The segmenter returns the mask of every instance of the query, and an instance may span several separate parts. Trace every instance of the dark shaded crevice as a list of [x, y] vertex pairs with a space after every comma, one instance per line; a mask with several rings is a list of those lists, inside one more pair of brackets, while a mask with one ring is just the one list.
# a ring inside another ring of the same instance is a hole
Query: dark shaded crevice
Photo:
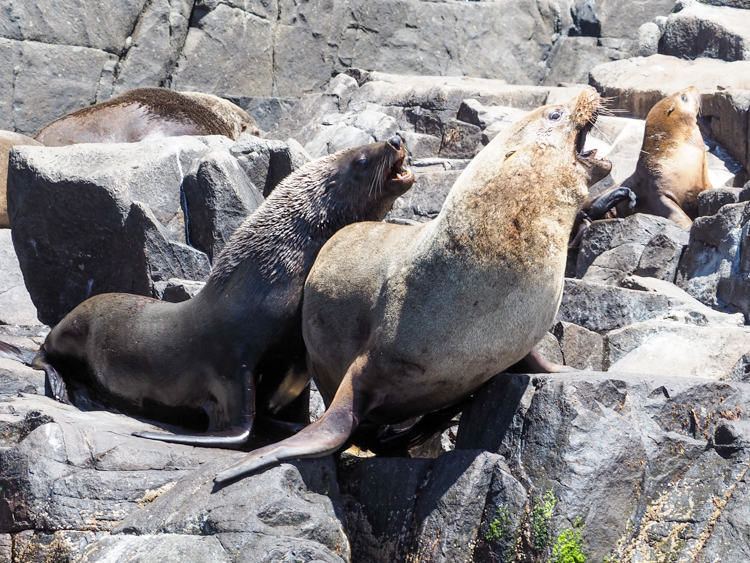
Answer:
[[[165, 77], [161, 86], [168, 88], [172, 88], [173, 75], [178, 65], [179, 60], [183, 52], [191, 28], [198, 27], [194, 22], [199, 22], [208, 12], [201, 14], [202, 8], [196, 6], [198, 0], [193, 0], [190, 11], [187, 17], [188, 24], [187, 29], [181, 42], [178, 49], [175, 50], [174, 60], [171, 61], [168, 69], [166, 69]], [[170, 34], [172, 29], [171, 22], [170, 20]]]

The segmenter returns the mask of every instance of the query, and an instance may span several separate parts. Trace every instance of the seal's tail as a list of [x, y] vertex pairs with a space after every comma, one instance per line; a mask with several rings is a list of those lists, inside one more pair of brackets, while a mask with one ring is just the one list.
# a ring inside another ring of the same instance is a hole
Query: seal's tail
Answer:
[[31, 366], [36, 353], [26, 349], [20, 348], [2, 341], [0, 341], [0, 357], [6, 358], [20, 362], [26, 365]]

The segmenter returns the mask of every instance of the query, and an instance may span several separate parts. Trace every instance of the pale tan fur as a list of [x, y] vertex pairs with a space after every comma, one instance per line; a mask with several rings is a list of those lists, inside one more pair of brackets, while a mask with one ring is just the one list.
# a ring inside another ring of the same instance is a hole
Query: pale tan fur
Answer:
[[652, 108], [647, 116], [642, 150], [634, 174], [621, 184], [635, 192], [637, 199], [635, 208], [631, 211], [626, 202], [617, 206], [617, 217], [639, 212], [661, 216], [671, 219], [683, 228], [689, 228], [698, 213], [698, 194], [712, 187], [709, 179], [705, 145], [697, 123], [700, 104], [700, 94], [696, 88], [690, 87], [663, 99]]

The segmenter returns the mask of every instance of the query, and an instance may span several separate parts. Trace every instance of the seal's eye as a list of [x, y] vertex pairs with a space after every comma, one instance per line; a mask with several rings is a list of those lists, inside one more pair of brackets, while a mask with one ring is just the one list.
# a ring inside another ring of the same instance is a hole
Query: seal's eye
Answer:
[[358, 159], [356, 163], [358, 167], [363, 168], [366, 166], [367, 162], [366, 158], [362, 157], [363, 158]]
[[681, 99], [683, 102], [687, 102], [688, 100], [686, 95], [684, 94], [681, 95]]
[[555, 110], [550, 113], [549, 118], [549, 119], [553, 121], [558, 121], [562, 116], [562, 114], [560, 110]]

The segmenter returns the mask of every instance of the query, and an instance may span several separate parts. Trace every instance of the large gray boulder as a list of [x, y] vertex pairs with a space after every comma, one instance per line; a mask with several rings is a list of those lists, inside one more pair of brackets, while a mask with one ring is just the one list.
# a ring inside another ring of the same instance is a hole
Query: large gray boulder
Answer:
[[206, 255], [184, 244], [184, 220], [180, 199], [182, 180], [193, 159], [208, 152], [213, 143], [232, 143], [228, 140], [182, 137], [151, 142], [117, 145], [76, 145], [58, 148], [30, 147], [37, 151], [19, 150], [12, 153], [9, 165], [8, 199], [14, 243], [26, 284], [43, 323], [55, 324], [76, 305], [94, 294], [119, 291], [152, 296], [154, 283], [174, 277], [201, 280], [209, 274], [210, 265]]
[[694, 59], [698, 57], [708, 57], [731, 61], [750, 60], [750, 10], [724, 6], [713, 6], [698, 2], [690, 2], [683, 8], [670, 14], [661, 40], [659, 52], [676, 57]]

